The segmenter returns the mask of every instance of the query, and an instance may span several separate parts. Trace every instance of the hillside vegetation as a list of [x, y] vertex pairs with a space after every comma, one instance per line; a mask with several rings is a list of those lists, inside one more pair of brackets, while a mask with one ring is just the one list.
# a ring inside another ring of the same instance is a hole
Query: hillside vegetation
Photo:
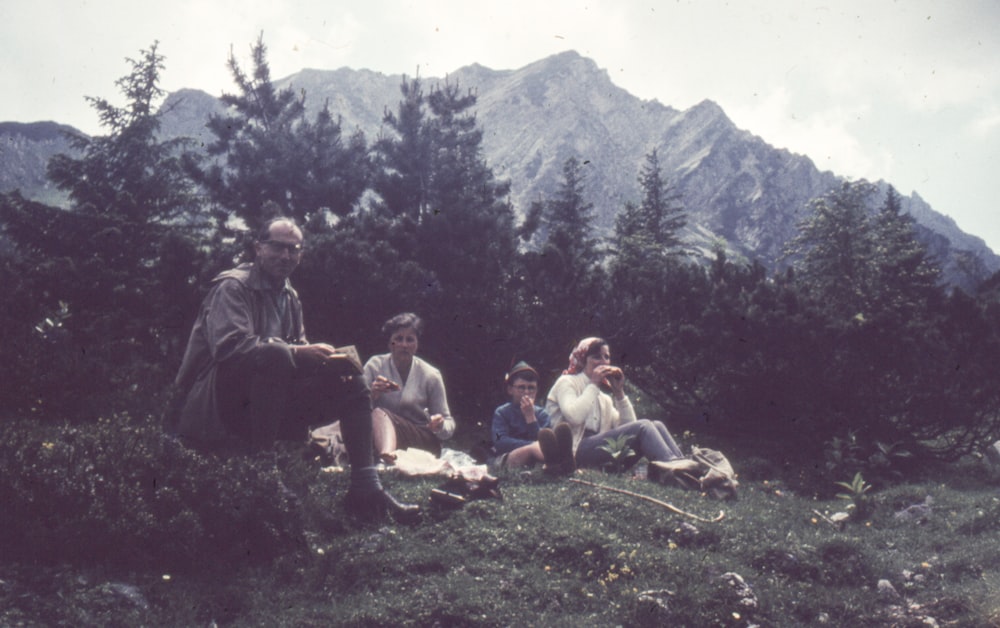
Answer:
[[[131, 626], [135, 625], [528, 626], [799, 626], [806, 625], [927, 626], [1000, 626], [1000, 550], [994, 540], [1000, 520], [997, 471], [977, 461], [933, 469], [866, 491], [862, 515], [851, 501], [833, 495], [840, 488], [811, 468], [790, 468], [737, 450], [732, 462], [742, 474], [739, 500], [720, 502], [706, 495], [621, 474], [582, 470], [570, 478], [552, 479], [539, 470], [500, 473], [501, 500], [478, 499], [455, 511], [433, 509], [427, 496], [444, 478], [407, 478], [384, 472], [383, 480], [397, 496], [426, 505], [424, 519], [412, 526], [358, 527], [339, 507], [348, 480], [291, 446], [270, 457], [224, 463], [174, 451], [149, 427], [114, 418], [95, 437], [54, 429], [37, 432], [35, 440], [11, 441], [8, 429], [0, 451], [4, 504], [4, 561], [0, 565], [0, 623], [7, 625]], [[658, 498], [708, 522], [680, 515], [636, 496]], [[33, 486], [34, 500], [9, 493], [12, 485]], [[850, 514], [846, 523], [834, 523], [838, 513]]]

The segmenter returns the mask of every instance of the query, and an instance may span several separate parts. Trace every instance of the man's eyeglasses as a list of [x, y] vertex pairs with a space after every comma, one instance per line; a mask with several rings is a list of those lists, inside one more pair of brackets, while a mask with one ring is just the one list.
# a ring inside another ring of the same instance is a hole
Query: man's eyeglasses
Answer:
[[513, 387], [515, 391], [522, 392], [532, 392], [537, 391], [537, 386], [533, 385], [517, 385]]
[[284, 251], [288, 252], [292, 256], [296, 256], [301, 254], [303, 250], [302, 244], [293, 244], [285, 243], [269, 240], [265, 240], [261, 243], [269, 246], [274, 250], [279, 252]]

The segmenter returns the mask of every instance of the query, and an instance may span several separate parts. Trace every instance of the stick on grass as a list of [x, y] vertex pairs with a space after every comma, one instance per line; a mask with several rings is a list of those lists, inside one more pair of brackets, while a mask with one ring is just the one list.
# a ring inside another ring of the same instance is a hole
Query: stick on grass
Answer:
[[649, 496], [633, 492], [628, 490], [611, 487], [579, 479], [571, 478], [570, 481], [581, 484], [605, 490], [620, 493], [653, 503], [665, 508], [673, 512], [702, 522], [713, 523], [721, 521], [725, 515], [724, 511], [720, 511], [719, 515], [713, 519], [707, 519], [680, 509], [667, 502], [662, 501]]

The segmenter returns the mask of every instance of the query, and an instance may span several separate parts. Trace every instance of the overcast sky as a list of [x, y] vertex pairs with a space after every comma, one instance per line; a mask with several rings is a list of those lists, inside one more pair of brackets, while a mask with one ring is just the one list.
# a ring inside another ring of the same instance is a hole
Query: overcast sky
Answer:
[[789, 0], [531, 1], [253, 0], [0, 0], [0, 121], [56, 120], [90, 133], [102, 132], [84, 96], [100, 96], [120, 103], [113, 81], [129, 72], [127, 61], [158, 39], [166, 64], [161, 86], [170, 91], [189, 86], [217, 95], [234, 89], [225, 66], [231, 47], [247, 66], [249, 46], [263, 31], [273, 76], [278, 79], [303, 69], [365, 68], [386, 73], [441, 77], [472, 62], [497, 70], [515, 69], [571, 48], [595, 61], [617, 84], [639, 97], [684, 110], [707, 97], [719, 104], [736, 124], [776, 146], [809, 156], [820, 167], [851, 178], [886, 179], [905, 195], [914, 192], [1000, 253], [1000, 213], [995, 202], [1000, 183], [1000, 13], [998, 0]]

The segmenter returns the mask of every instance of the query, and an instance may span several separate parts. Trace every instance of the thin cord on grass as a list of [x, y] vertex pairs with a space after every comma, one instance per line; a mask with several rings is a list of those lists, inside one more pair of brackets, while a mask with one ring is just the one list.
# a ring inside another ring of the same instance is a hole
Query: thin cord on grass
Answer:
[[708, 523], [713, 523], [721, 521], [725, 515], [724, 511], [720, 511], [719, 515], [713, 519], [707, 519], [680, 509], [667, 502], [662, 501], [649, 496], [633, 492], [628, 490], [612, 487], [570, 477], [569, 481], [601, 489], [624, 494], [656, 504], [669, 510], [677, 514], [688, 517], [695, 520]]

